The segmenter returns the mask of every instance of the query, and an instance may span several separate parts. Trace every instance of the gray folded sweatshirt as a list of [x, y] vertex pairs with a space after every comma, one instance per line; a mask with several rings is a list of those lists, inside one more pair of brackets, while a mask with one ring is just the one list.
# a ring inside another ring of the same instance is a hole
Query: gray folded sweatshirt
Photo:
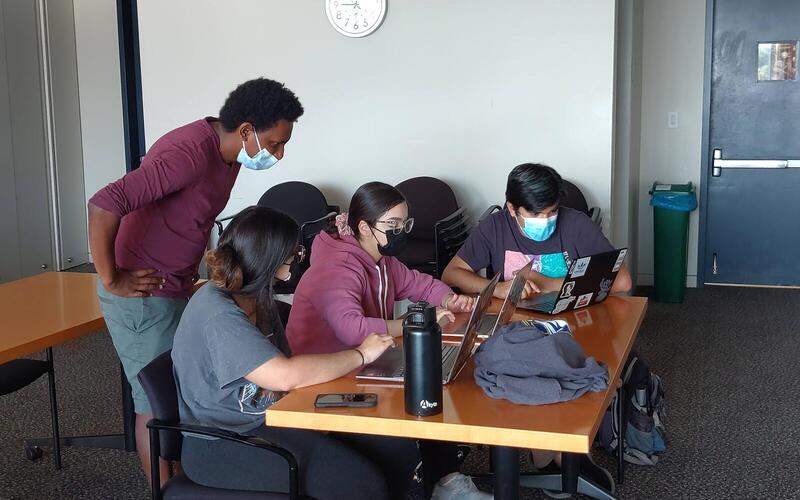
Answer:
[[589, 391], [598, 392], [608, 389], [608, 369], [592, 357], [586, 358], [580, 346], [570, 332], [550, 334], [535, 326], [536, 321], [519, 321], [510, 324], [499, 330], [479, 347], [475, 355], [474, 379], [488, 396], [497, 399], [506, 399], [518, 404], [546, 404], [576, 399]]

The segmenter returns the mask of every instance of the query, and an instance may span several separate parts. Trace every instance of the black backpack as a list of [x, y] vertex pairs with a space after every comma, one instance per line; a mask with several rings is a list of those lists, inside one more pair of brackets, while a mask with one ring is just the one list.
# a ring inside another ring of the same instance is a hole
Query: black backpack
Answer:
[[659, 456], [666, 451], [666, 443], [664, 419], [664, 388], [660, 377], [652, 373], [649, 368], [635, 353], [631, 354], [623, 370], [622, 381], [626, 399], [621, 403], [617, 394], [613, 400], [603, 419], [597, 434], [597, 442], [610, 453], [616, 452], [620, 439], [619, 404], [624, 404], [623, 413], [625, 421], [625, 436], [623, 440], [623, 454], [625, 461], [640, 465], [654, 465], [658, 462]]

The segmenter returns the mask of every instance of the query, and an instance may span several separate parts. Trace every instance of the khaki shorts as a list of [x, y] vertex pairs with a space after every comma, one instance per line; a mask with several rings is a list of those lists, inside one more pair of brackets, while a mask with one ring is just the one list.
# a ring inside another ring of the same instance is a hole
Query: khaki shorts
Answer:
[[114, 295], [107, 291], [99, 280], [97, 290], [105, 322], [123, 367], [126, 376], [131, 386], [135, 413], [150, 416], [152, 412], [148, 399], [137, 377], [139, 371], [160, 354], [172, 348], [174, 335], [188, 299], [182, 298], [177, 299], [160, 297], [126, 298]]

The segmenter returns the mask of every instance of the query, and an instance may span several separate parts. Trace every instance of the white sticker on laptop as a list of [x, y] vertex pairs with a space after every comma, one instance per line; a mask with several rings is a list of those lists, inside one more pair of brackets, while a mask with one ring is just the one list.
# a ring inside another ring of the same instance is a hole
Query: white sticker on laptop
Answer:
[[575, 305], [575, 308], [578, 308], [586, 306], [590, 304], [593, 294], [594, 293], [587, 293], [589, 294], [584, 294], [579, 296]]
[[591, 258], [592, 257], [584, 257], [576, 260], [571, 274], [570, 275], [571, 278], [575, 278], [584, 276], [588, 268]]
[[557, 314], [566, 310], [569, 306], [575, 299], [575, 297], [570, 297], [568, 298], [560, 299], [556, 304], [555, 308], [553, 309], [552, 314]]
[[570, 297], [575, 286], [575, 281], [569, 281], [564, 284], [562, 294], [561, 292], [560, 298], [565, 298]]
[[621, 267], [624, 261], [627, 251], [627, 249], [622, 249], [624, 250], [621, 250], [615, 263], [613, 267], [612, 272], [617, 272]]

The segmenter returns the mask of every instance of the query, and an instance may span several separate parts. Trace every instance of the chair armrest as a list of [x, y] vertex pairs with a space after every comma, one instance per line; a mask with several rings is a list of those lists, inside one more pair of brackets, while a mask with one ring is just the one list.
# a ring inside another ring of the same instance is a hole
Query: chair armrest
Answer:
[[491, 205], [487, 210], [482, 213], [478, 220], [479, 223], [486, 217], [497, 211], [501, 211], [502, 209], [503, 208], [499, 205]]
[[153, 498], [161, 498], [159, 461], [160, 449], [160, 443], [159, 430], [168, 430], [178, 432], [188, 432], [205, 436], [222, 439], [257, 448], [279, 455], [286, 461], [289, 471], [289, 491], [290, 499], [297, 499], [299, 494], [298, 469], [297, 461], [290, 451], [278, 445], [257, 437], [244, 435], [229, 431], [202, 426], [183, 424], [173, 424], [155, 419], [151, 419], [147, 424], [150, 437], [150, 444], [152, 488]]
[[452, 213], [436, 222], [434, 226], [437, 228], [442, 225], [447, 224], [459, 218], [465, 211], [465, 207], [460, 207]]
[[223, 223], [230, 220], [236, 216], [238, 214], [234, 214], [220, 219], [215, 220], [214, 223], [216, 226], [218, 231], [218, 235], [220, 238], [224, 230]]
[[319, 223], [329, 219], [333, 219], [337, 216], [337, 212], [331, 211], [320, 218], [302, 223], [300, 227], [301, 233], [302, 233], [305, 227], [311, 225]]
[[593, 207], [589, 209], [589, 216], [592, 221], [599, 225], [600, 225], [602, 220], [601, 211], [600, 207]]

